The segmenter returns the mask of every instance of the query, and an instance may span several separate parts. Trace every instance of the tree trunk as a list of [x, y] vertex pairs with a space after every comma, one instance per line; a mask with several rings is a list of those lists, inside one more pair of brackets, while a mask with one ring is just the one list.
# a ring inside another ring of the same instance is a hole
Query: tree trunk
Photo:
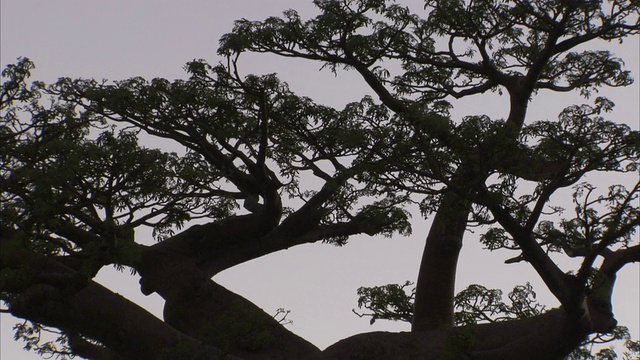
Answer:
[[444, 195], [440, 206], [435, 216], [429, 233], [427, 237], [417, 281], [412, 326], [412, 331], [424, 331], [453, 326], [453, 302], [455, 294], [455, 285], [457, 265], [459, 255], [470, 209], [468, 202], [454, 193], [450, 192]]

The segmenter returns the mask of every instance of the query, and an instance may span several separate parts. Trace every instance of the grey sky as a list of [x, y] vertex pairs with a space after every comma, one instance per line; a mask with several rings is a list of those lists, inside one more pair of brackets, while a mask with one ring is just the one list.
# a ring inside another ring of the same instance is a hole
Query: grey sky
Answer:
[[[189, 60], [201, 58], [215, 64], [218, 38], [232, 29], [233, 19], [244, 18], [260, 20], [290, 8], [298, 9], [304, 19], [316, 11], [309, 1], [294, 0], [128, 1], [121, 0], [101, 1], [73, 0], [40, 1], [30, 0], [1, 0], [1, 42], [0, 61], [3, 67], [20, 56], [30, 57], [37, 65], [33, 78], [49, 82], [63, 76], [116, 80], [134, 76], [176, 78], [186, 77], [182, 67]], [[248, 298], [272, 314], [278, 308], [291, 309], [291, 329], [322, 348], [340, 339], [359, 332], [381, 330], [409, 330], [407, 325], [382, 321], [371, 327], [366, 319], [360, 319], [350, 311], [356, 306], [356, 288], [415, 280], [429, 222], [414, 214], [414, 233], [411, 237], [378, 238], [354, 237], [344, 249], [322, 244], [303, 246], [273, 254], [228, 271], [216, 277], [222, 284]], [[370, 92], [355, 74], [341, 73], [336, 78], [328, 71], [319, 71], [320, 64], [263, 55], [243, 55], [241, 70], [245, 73], [277, 72], [297, 92], [327, 104], [338, 106], [359, 99]], [[476, 234], [468, 233], [460, 262], [458, 290], [474, 282], [508, 291], [515, 285], [531, 281], [543, 302], [553, 306], [557, 304], [528, 264], [503, 265], [503, 261], [515, 254], [503, 252], [490, 253], [480, 250]], [[620, 273], [614, 299], [614, 310], [620, 323], [629, 326], [634, 337], [640, 337], [639, 297], [639, 265], [628, 266]], [[155, 295], [145, 298], [140, 294], [136, 277], [106, 269], [98, 275], [101, 283], [141, 304], [157, 315], [161, 313], [161, 300]], [[618, 106], [611, 119], [638, 127], [638, 84], [631, 87], [604, 91]], [[553, 119], [563, 107], [583, 100], [573, 94], [543, 94], [532, 102], [530, 119]], [[11, 328], [17, 320], [3, 313], [1, 318], [0, 355], [1, 360], [40, 358], [21, 350], [22, 344], [13, 343]], [[485, 113], [497, 117], [505, 117], [504, 99], [475, 98], [459, 103], [453, 114], [457, 116]], [[621, 45], [606, 45], [626, 60], [635, 77], [640, 78], [638, 60], [638, 37]], [[419, 0], [407, 0], [417, 10], [423, 9]]]

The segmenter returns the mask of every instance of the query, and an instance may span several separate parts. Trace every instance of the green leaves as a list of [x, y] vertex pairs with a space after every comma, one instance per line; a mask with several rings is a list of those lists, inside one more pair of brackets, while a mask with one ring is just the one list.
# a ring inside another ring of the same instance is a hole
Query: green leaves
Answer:
[[[607, 303], [614, 272], [636, 255], [630, 251], [617, 253], [595, 285], [594, 259], [629, 247], [640, 218], [636, 206], [640, 184], [626, 188], [615, 184], [598, 193], [594, 186], [579, 183], [589, 172], [637, 172], [640, 133], [603, 118], [614, 103], [598, 97], [593, 105], [569, 105], [556, 121], [527, 122], [525, 108], [537, 90], [577, 91], [587, 98], [603, 86], [627, 86], [632, 80], [621, 59], [602, 49], [577, 50], [593, 39], [619, 40], [639, 32], [636, 1], [563, 1], [425, 1], [425, 19], [398, 4], [382, 0], [315, 0], [321, 14], [305, 21], [293, 9], [262, 21], [238, 20], [232, 32], [222, 38], [219, 52], [227, 62], [212, 66], [199, 59], [187, 64], [188, 79], [178, 80], [132, 78], [115, 82], [63, 79], [52, 85], [26, 83], [34, 64], [24, 58], [6, 68], [0, 97], [3, 116], [0, 131], [2, 202], [0, 206], [0, 225], [24, 234], [33, 252], [72, 259], [74, 268], [90, 278], [105, 264], [136, 267], [140, 253], [133, 229], [149, 225], [159, 241], [169, 238], [190, 220], [203, 219], [213, 222], [167, 241], [170, 247], [189, 237], [184, 255], [196, 258], [198, 266], [220, 268], [286, 247], [318, 240], [343, 245], [351, 234], [406, 235], [412, 230], [406, 205], [417, 203], [425, 217], [438, 210], [457, 214], [449, 233], [462, 235], [465, 226], [501, 224], [480, 237], [486, 248], [524, 251], [522, 255], [506, 261], [530, 261], [569, 312], [588, 291], [603, 290], [602, 301]], [[356, 70], [376, 96], [348, 104], [341, 110], [315, 104], [311, 99], [298, 96], [273, 74], [243, 76], [237, 67], [239, 55], [247, 50], [318, 61], [333, 71]], [[501, 291], [473, 284], [455, 297], [457, 325], [535, 316], [543, 312], [529, 284], [515, 288], [504, 302]], [[371, 319], [412, 320], [414, 292], [409, 283], [358, 289], [358, 307], [368, 309]], [[471, 112], [457, 123], [449, 117], [450, 100], [489, 92], [507, 93], [510, 99], [504, 122]], [[558, 190], [574, 186], [574, 214], [563, 219], [560, 208], [549, 205]], [[563, 273], [547, 255], [553, 251], [584, 260], [576, 275]], [[232, 246], [235, 258], [214, 266], [206, 262], [228, 246]], [[257, 351], [270, 340], [261, 335], [250, 348]], [[51, 104], [41, 102], [42, 95], [51, 96]], [[142, 141], [160, 149], [141, 147]]]
[[[526, 285], [518, 285], [508, 294], [509, 304], [502, 301], [502, 291], [497, 289], [488, 289], [482, 285], [473, 284], [457, 294], [454, 299], [455, 311], [454, 317], [456, 326], [461, 326], [479, 323], [501, 321], [531, 317], [543, 313], [546, 308], [537, 302], [535, 292], [528, 282]], [[370, 317], [370, 324], [374, 324], [378, 319], [387, 320], [411, 322], [413, 315], [413, 303], [415, 295], [415, 288], [411, 290], [412, 282], [407, 281], [403, 284], [390, 284], [382, 286], [366, 287], [360, 287], [357, 291], [358, 297], [358, 308], [370, 311], [370, 313], [360, 313], [355, 310], [353, 312], [360, 317]]]
[[[612, 360], [620, 358], [613, 347], [603, 347], [603, 345], [617, 340], [621, 342], [625, 349], [618, 349], [619, 354], [623, 356], [619, 359], [628, 360], [636, 359], [640, 353], [640, 342], [632, 340], [631, 336], [627, 327], [623, 326], [617, 326], [611, 334], [595, 334], [589, 337], [589, 339], [585, 340], [581, 347], [574, 350], [566, 359], [569, 360]], [[593, 345], [598, 345], [599, 349], [596, 353]]]
[[[353, 229], [335, 236], [341, 242], [353, 231], [374, 234], [409, 233], [408, 214], [400, 207], [407, 199], [369, 188], [359, 182], [365, 173], [383, 165], [376, 164], [374, 150], [394, 137], [388, 109], [367, 98], [340, 111], [315, 104], [309, 99], [297, 96], [274, 75], [239, 77], [235, 64], [211, 66], [200, 60], [185, 66], [191, 77], [187, 80], [144, 79], [137, 77], [112, 83], [65, 79], [47, 87], [40, 85], [36, 90], [52, 95], [55, 101], [50, 109], [44, 109], [36, 99], [25, 106], [21, 103], [11, 107], [16, 113], [28, 111], [32, 118], [6, 117], [7, 136], [14, 139], [3, 144], [8, 161], [3, 169], [6, 183], [13, 185], [3, 192], [3, 222], [17, 224], [25, 230], [41, 229], [43, 241], [59, 251], [74, 254], [81, 252], [93, 253], [108, 249], [111, 261], [136, 261], [115, 247], [113, 241], [134, 241], [133, 237], [119, 238], [138, 226], [151, 226], [157, 240], [169, 237], [187, 221], [204, 217], [215, 220], [234, 215], [243, 199], [256, 199], [252, 213], [267, 205], [275, 218], [281, 212], [279, 196], [283, 193], [303, 202], [312, 201], [317, 208], [311, 219], [324, 226], [341, 226], [352, 223]], [[150, 136], [180, 154], [139, 146], [140, 138]], [[328, 184], [321, 194], [308, 184], [310, 177]]]
[[411, 322], [413, 314], [413, 302], [415, 294], [415, 289], [410, 291], [407, 289], [414, 284], [408, 281], [402, 285], [392, 284], [382, 286], [370, 287], [360, 287], [357, 291], [358, 297], [358, 308], [365, 308], [373, 313], [366, 314], [360, 314], [354, 310], [354, 313], [360, 317], [367, 316], [371, 317], [370, 324], [374, 324], [378, 319]]
[[23, 58], [18, 58], [18, 62], [15, 64], [9, 64], [2, 72], [2, 77], [6, 79], [2, 84], [2, 90], [0, 93], [0, 110], [4, 110], [8, 107], [13, 105], [15, 101], [20, 101], [27, 102], [35, 97], [39, 96], [36, 85], [30, 89], [27, 86], [25, 80], [30, 77], [32, 71], [35, 67], [34, 63], [27, 58], [21, 57]]
[[411, 216], [407, 210], [401, 207], [408, 199], [396, 198], [393, 195], [369, 205], [364, 206], [358, 215], [359, 220], [372, 224], [373, 231], [367, 234], [372, 235], [381, 234], [390, 238], [393, 234], [398, 233], [405, 236], [411, 234], [411, 226], [409, 219]]
[[[625, 1], [604, 6], [602, 1], [575, 2], [555, 1], [534, 3], [523, 1], [508, 2], [492, 0], [466, 2], [457, 0], [427, 1], [424, 6], [429, 12], [425, 19], [411, 13], [408, 8], [383, 1], [316, 1], [322, 14], [304, 22], [295, 11], [287, 11], [282, 18], [271, 17], [263, 21], [238, 20], [232, 33], [224, 35], [220, 41], [220, 54], [231, 57], [246, 51], [265, 52], [320, 61], [335, 73], [340, 67], [357, 70], [371, 81], [392, 87], [397, 93], [395, 97], [415, 100], [415, 94], [425, 99], [441, 99], [448, 95], [458, 98], [493, 90], [531, 95], [534, 90], [568, 91], [577, 89], [586, 97], [602, 85], [621, 86], [630, 84], [631, 79], [621, 60], [604, 51], [568, 52], [592, 39], [619, 40], [638, 32], [638, 23], [628, 19], [637, 11], [637, 4]], [[400, 63], [402, 71], [395, 71], [396, 67], [388, 63]]]
[[517, 285], [508, 295], [510, 305], [502, 301], [502, 291], [495, 289], [488, 289], [482, 285], [473, 284], [457, 294], [454, 301], [456, 308], [454, 316], [457, 325], [467, 325], [485, 322], [503, 321], [530, 317], [538, 315], [544, 312], [545, 307], [537, 303], [536, 296], [531, 285], [528, 283], [525, 285]]
[[65, 360], [74, 358], [72, 350], [68, 343], [68, 337], [65, 333], [52, 328], [47, 327], [41, 324], [29, 321], [26, 321], [14, 326], [15, 333], [14, 340], [21, 340], [25, 343], [23, 348], [28, 351], [33, 351], [39, 355], [44, 356], [51, 357], [55, 356], [56, 359]]
[[[118, 87], [105, 87], [93, 81], [63, 79], [55, 85], [47, 87], [41, 84], [32, 87], [33, 94], [7, 102], [6, 115], [2, 119], [2, 189], [1, 222], [8, 226], [14, 226], [31, 234], [33, 247], [47, 253], [74, 253], [82, 250], [99, 251], [99, 247], [88, 246], [96, 241], [94, 234], [111, 239], [123, 230], [128, 231], [142, 225], [152, 225], [159, 235], [191, 218], [202, 216], [193, 210], [212, 207], [216, 200], [198, 196], [199, 187], [211, 178], [194, 183], [185, 175], [193, 172], [189, 162], [181, 162], [175, 154], [138, 146], [139, 130], [114, 126], [103, 127], [111, 113], [100, 113], [98, 108], [87, 108], [82, 93], [103, 96], [102, 110], [110, 100], [119, 109], [140, 106], [135, 104], [145, 82], [137, 77]], [[12, 78], [4, 84], [3, 92], [9, 95], [11, 88], [27, 89], [26, 78]], [[150, 104], [157, 104], [162, 101], [159, 91], [161, 80], [149, 94]], [[23, 62], [16, 65], [28, 70], [11, 69], [4, 74], [27, 73], [32, 64]], [[52, 95], [52, 103], [46, 109], [39, 101], [42, 92]], [[229, 204], [216, 208], [215, 217], [228, 216]], [[112, 90], [108, 102], [105, 96], [108, 90]], [[214, 214], [211, 209], [206, 215]]]

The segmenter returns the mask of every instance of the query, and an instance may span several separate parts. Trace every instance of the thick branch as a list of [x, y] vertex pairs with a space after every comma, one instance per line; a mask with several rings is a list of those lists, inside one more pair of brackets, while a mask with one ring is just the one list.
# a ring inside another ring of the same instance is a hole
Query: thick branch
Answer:
[[584, 329], [573, 326], [563, 308], [552, 310], [544, 314], [524, 319], [428, 331], [395, 333], [381, 332], [365, 333], [356, 335], [333, 344], [324, 351], [325, 359], [335, 360], [364, 359], [391, 360], [402, 359], [480, 359], [484, 360], [507, 359], [537, 360], [542, 359], [561, 359], [579, 345], [586, 335]]
[[228, 352], [246, 359], [312, 359], [319, 354], [319, 350], [307, 341], [288, 331], [271, 316], [247, 300], [212, 281], [198, 266], [194, 260], [180, 254], [160, 251], [153, 249], [143, 253], [140, 275], [166, 300], [164, 311], [165, 321], [184, 333], [210, 344], [224, 348]]
[[[76, 282], [56, 283], [39, 281], [37, 275], [33, 283], [25, 283], [26, 289], [14, 300], [9, 301], [9, 310], [15, 316], [27, 319], [50, 326], [69, 330], [96, 340], [108, 348], [126, 358], [137, 359], [155, 359], [160, 357], [165, 351], [179, 347], [193, 350], [207, 348], [207, 353], [192, 357], [196, 359], [229, 359], [221, 351], [204, 344], [177, 331], [134, 303], [94, 282], [90, 281], [83, 286]], [[76, 279], [82, 275], [53, 260], [29, 253], [17, 244], [18, 239], [2, 236], [3, 259], [2, 270], [15, 269], [17, 265], [20, 271], [37, 274], [41, 273], [49, 275], [58, 274], [57, 278]], [[7, 262], [5, 256], [14, 259]]]
[[[358, 216], [349, 221], [330, 224], [319, 224], [320, 219], [317, 207], [310, 206], [293, 214], [293, 218], [275, 228], [271, 231], [263, 235], [250, 232], [258, 225], [251, 220], [251, 215], [244, 217], [235, 222], [223, 222], [195, 226], [163, 242], [153, 246], [154, 251], [174, 252], [189, 256], [197, 261], [199, 268], [211, 277], [227, 269], [250, 260], [278, 251], [304, 244], [311, 243], [336, 237], [341, 237], [359, 234], [374, 235], [385, 229], [375, 223]], [[323, 202], [318, 202], [315, 206], [320, 206]]]
[[618, 250], [611, 253], [605, 256], [605, 259], [600, 269], [601, 272], [612, 278], [615, 278], [615, 274], [625, 265], [629, 263], [636, 262], [640, 262], [640, 245], [635, 245], [628, 248]]
[[84, 358], [94, 360], [125, 360], [121, 355], [114, 352], [114, 351], [88, 341], [78, 334], [76, 333], [67, 333], [69, 345], [74, 354], [76, 354]]

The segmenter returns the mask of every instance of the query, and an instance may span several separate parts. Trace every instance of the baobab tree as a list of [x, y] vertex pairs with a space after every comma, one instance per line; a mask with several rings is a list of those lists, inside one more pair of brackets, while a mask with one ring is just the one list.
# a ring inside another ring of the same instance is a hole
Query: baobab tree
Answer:
[[[424, 19], [397, 4], [376, 0], [317, 0], [320, 16], [305, 21], [293, 10], [263, 21], [239, 20], [219, 46], [224, 62], [214, 67], [200, 60], [188, 63], [189, 80], [132, 79], [115, 82], [63, 79], [53, 84], [26, 83], [33, 64], [25, 58], [5, 69], [1, 97], [4, 114], [1, 131], [2, 167], [2, 298], [11, 314], [62, 332], [66, 346], [44, 350], [89, 358], [294, 359], [433, 359], [562, 358], [581, 346], [592, 334], [619, 332], [610, 301], [618, 271], [627, 263], [640, 261], [640, 246], [631, 239], [638, 226], [638, 182], [600, 189], [583, 181], [587, 174], [596, 172], [637, 174], [640, 136], [626, 125], [604, 119], [614, 103], [600, 96], [586, 104], [569, 104], [555, 121], [528, 120], [528, 102], [539, 92], [577, 92], [589, 99], [602, 86], [627, 86], [633, 82], [622, 61], [609, 52], [592, 48], [599, 40], [616, 41], [638, 34], [638, 3], [623, 1], [426, 1]], [[210, 279], [216, 274], [242, 263], [288, 248], [321, 241], [340, 245], [356, 234], [396, 236], [411, 232], [407, 207], [418, 202], [423, 215], [432, 218], [414, 292], [403, 292], [412, 284], [361, 289], [361, 304], [372, 318], [409, 320], [410, 333], [365, 333], [344, 339], [323, 351], [285, 328], [269, 314]], [[516, 253], [506, 263], [529, 262], [562, 306], [545, 312], [533, 303], [527, 286], [513, 290], [520, 303], [502, 304], [491, 290], [474, 285], [456, 296], [454, 292], [459, 253], [470, 226], [484, 226], [481, 241], [488, 250], [511, 249]], [[356, 71], [375, 94], [336, 110], [295, 94], [274, 75], [240, 76], [237, 59], [245, 52], [261, 52], [316, 61], [335, 72]], [[101, 268], [112, 264], [140, 274], [140, 292], [159, 294], [165, 301], [163, 321], [92, 280]], [[510, 99], [502, 120], [474, 114], [457, 121], [448, 114], [454, 99], [482, 95], [497, 91]], [[551, 201], [567, 190], [573, 190], [574, 209], [565, 212]], [[580, 259], [577, 269], [565, 273], [551, 253]], [[144, 246], [136, 236], [141, 227], [152, 227], [157, 243]], [[141, 134], [165, 141], [166, 149], [150, 149], [141, 144]], [[43, 105], [44, 95], [52, 97], [51, 104]]]

